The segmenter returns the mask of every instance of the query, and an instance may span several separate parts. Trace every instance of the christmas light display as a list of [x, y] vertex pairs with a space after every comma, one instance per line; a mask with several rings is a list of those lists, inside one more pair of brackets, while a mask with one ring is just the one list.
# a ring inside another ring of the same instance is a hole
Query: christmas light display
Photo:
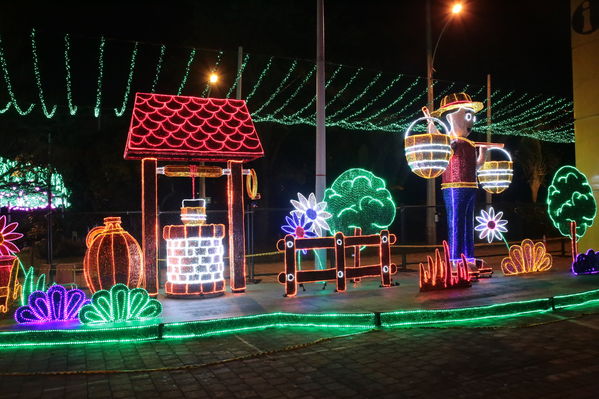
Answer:
[[29, 295], [35, 291], [46, 291], [46, 275], [43, 273], [36, 277], [34, 267], [30, 266], [28, 270], [24, 272], [24, 277], [20, 292], [20, 305], [23, 306], [27, 305]]
[[224, 292], [224, 248], [222, 242], [225, 235], [225, 226], [221, 224], [205, 224], [206, 218], [205, 199], [197, 200], [184, 200], [181, 209], [181, 219], [184, 225], [169, 225], [163, 227], [163, 236], [167, 244], [167, 281], [165, 285], [165, 291], [168, 296], [212, 295]]
[[420, 291], [426, 291], [438, 289], [457, 288], [463, 288], [471, 286], [469, 269], [467, 259], [462, 255], [461, 261], [457, 263], [455, 273], [449, 258], [449, 247], [446, 241], [443, 241], [443, 257], [441, 257], [439, 250], [435, 248], [435, 255], [434, 259], [428, 255], [426, 267], [422, 262], [419, 265], [420, 276], [419, 281]]
[[0, 331], [1, 349], [66, 345], [138, 342], [153, 340], [175, 340], [195, 337], [199, 338], [252, 331], [269, 328], [316, 327], [331, 329], [371, 329], [379, 327], [393, 327], [406, 328], [432, 325], [451, 326], [464, 324], [477, 327], [479, 321], [487, 321], [541, 314], [558, 310], [599, 305], [599, 289], [571, 294], [551, 296], [552, 297], [465, 308], [421, 310], [402, 310], [378, 313], [318, 313], [307, 314], [279, 312], [236, 317], [185, 322], [162, 323], [158, 320], [146, 322], [142, 325], [129, 326], [123, 325], [77, 329], [34, 329], [26, 331]]
[[324, 199], [328, 205], [328, 211], [333, 215], [328, 221], [331, 232], [341, 232], [346, 235], [352, 234], [355, 228], [360, 228], [364, 235], [375, 234], [391, 225], [396, 215], [396, 207], [384, 180], [376, 176], [369, 171], [358, 168], [344, 171], [324, 193]]
[[275, 97], [277, 97], [286, 85], [288, 80], [290, 79], [293, 73], [297, 66], [297, 61], [294, 60], [286, 75], [281, 81], [279, 85], [273, 92], [270, 98], [261, 105], [255, 112], [255, 114], [258, 114], [265, 108], [273, 101]]
[[149, 319], [159, 316], [162, 311], [162, 306], [159, 301], [150, 298], [148, 292], [142, 288], [135, 288], [131, 289], [123, 284], [116, 284], [108, 290], [101, 290], [94, 293], [89, 304], [82, 307], [79, 312], [79, 318], [82, 323], [87, 324], [118, 322]]
[[586, 253], [577, 255], [576, 260], [572, 264], [571, 268], [573, 273], [577, 275], [586, 274], [595, 274], [599, 273], [599, 253], [589, 248]]
[[135, 42], [131, 55], [129, 71], [125, 90], [122, 104], [120, 110], [114, 107], [115, 116], [121, 116], [124, 114], [127, 104], [131, 89], [131, 86], [133, 78], [138, 50], [138, 44], [139, 43]]
[[542, 241], [534, 243], [531, 239], [524, 239], [520, 245], [511, 245], [509, 252], [509, 256], [503, 259], [501, 263], [501, 269], [505, 275], [514, 275], [526, 273], [541, 272], [549, 270], [552, 266], [552, 258], [551, 254], [547, 253], [545, 245]]
[[249, 102], [252, 97], [256, 94], [258, 88], [261, 86], [262, 82], [269, 71], [270, 71], [274, 57], [270, 56], [268, 61], [266, 65], [261, 72], [252, 89], [246, 98], [246, 102]]
[[7, 224], [6, 216], [2, 215], [0, 218], [0, 256], [10, 256], [20, 251], [18, 247], [12, 242], [23, 237], [23, 234], [16, 232], [15, 231], [18, 226], [17, 222]]
[[57, 321], [77, 320], [80, 309], [90, 301], [86, 298], [85, 293], [79, 289], [72, 289], [68, 290], [64, 287], [60, 285], [52, 285], [46, 292], [42, 291], [35, 291], [28, 296], [28, 305], [19, 307], [15, 313], [15, 319], [19, 324], [28, 323], [41, 323]]
[[245, 54], [241, 65], [239, 69], [233, 84], [229, 89], [226, 95], [225, 96], [226, 98], [230, 98], [233, 92], [237, 87], [245, 69], [248, 63], [250, 58], [250, 54]]
[[141, 159], [145, 157], [156, 156], [163, 160], [190, 160], [221, 161], [228, 158], [251, 160], [263, 156], [263, 150], [244, 100], [204, 98], [141, 93], [137, 93], [125, 153], [125, 159]]
[[[417, 110], [415, 104], [426, 96], [427, 86], [426, 80], [419, 78], [411, 79], [402, 75], [390, 75], [342, 65], [332, 65], [328, 76], [339, 75], [331, 89], [335, 92], [327, 103], [327, 125], [357, 131], [403, 132], [411, 122], [412, 116]], [[254, 122], [270, 122], [288, 125], [306, 124], [314, 126], [316, 121], [313, 105], [314, 96], [310, 94], [311, 79], [306, 79], [307, 72], [315, 66], [304, 61], [270, 57], [263, 60], [264, 66], [260, 69], [260, 57], [254, 57], [256, 76], [248, 76], [243, 79], [254, 83], [247, 98], [254, 103], [257, 96], [262, 103], [255, 102]], [[496, 90], [492, 94], [491, 100], [494, 109], [493, 122], [489, 127], [496, 134], [524, 136], [555, 142], [573, 142], [572, 102], [564, 98], [549, 97]], [[93, 115], [99, 118], [104, 102], [103, 95], [104, 65], [106, 49], [114, 41], [101, 38], [97, 54], [97, 74], [96, 99], [93, 109]], [[11, 84], [5, 55], [0, 42], [0, 60], [10, 100], [0, 111], [3, 113], [14, 107], [19, 115], [27, 115], [34, 109], [35, 103], [26, 108], [19, 107]], [[204, 72], [192, 66], [199, 50], [190, 48], [188, 58], [182, 62], [186, 65], [178, 84], [169, 90], [182, 94], [189, 79], [201, 79], [197, 75]], [[64, 39], [65, 81], [69, 115], [76, 115], [78, 107], [72, 103], [73, 93], [70, 72], [70, 45], [68, 33]], [[149, 92], [155, 91], [165, 61], [166, 45], [161, 45], [156, 65], [151, 67], [154, 73], [152, 81], [138, 83]], [[38, 77], [42, 75], [41, 66], [34, 57], [34, 77], [40, 99], [41, 111], [48, 117], [55, 117], [60, 110], [53, 113], [43, 105], [48, 103]], [[436, 81], [434, 85], [439, 98], [451, 90], [466, 92], [470, 86]], [[122, 102], [105, 107], [118, 110], [117, 115], [124, 115]], [[301, 82], [293, 90], [292, 95], [284, 95], [283, 91], [290, 90], [289, 82]], [[266, 78], [275, 82], [275, 90], [268, 89], [263, 83]], [[215, 70], [224, 58], [223, 52], [217, 52]], [[129, 76], [133, 75], [135, 59], [131, 58], [129, 66]], [[230, 96], [238, 79], [232, 80], [226, 97]], [[138, 43], [139, 50], [155, 45]], [[482, 126], [473, 130], [484, 133], [488, 127]], [[130, 92], [131, 86], [128, 82], [124, 93]], [[481, 87], [475, 97], [485, 90]], [[202, 95], [206, 94], [209, 87], [205, 87]], [[118, 76], [128, 76], [126, 71]], [[83, 75], [91, 75], [83, 70]], [[350, 97], [349, 101], [339, 101]], [[368, 93], [377, 93], [369, 97]]]
[[484, 190], [492, 194], [498, 194], [506, 190], [509, 186], [512, 180], [513, 174], [513, 163], [510, 154], [502, 148], [490, 148], [486, 151], [500, 151], [507, 156], [508, 160], [498, 161], [486, 161], [477, 171], [477, 178]]
[[[298, 238], [289, 233], [284, 239], [278, 241], [277, 248], [280, 252], [284, 252], [285, 266], [285, 271], [279, 274], [278, 281], [286, 287], [284, 296], [296, 296], [298, 284], [325, 281], [336, 281], [336, 292], [342, 292], [346, 290], [346, 279], [359, 279], [367, 277], [380, 277], [382, 287], [389, 287], [391, 283], [391, 275], [395, 274], [397, 270], [396, 264], [391, 264], [390, 247], [396, 240], [395, 235], [391, 234], [386, 230], [382, 230], [379, 234], [361, 235], [360, 229], [356, 227], [354, 236], [346, 236], [339, 231], [332, 237]], [[298, 270], [296, 251], [301, 250], [315, 250], [317, 249], [334, 249], [335, 257], [335, 268], [311, 270]], [[355, 254], [359, 254], [360, 248], [370, 246], [378, 247], [378, 263], [371, 265], [360, 265], [360, 256], [354, 256], [354, 267], [346, 265], [346, 248], [352, 248]]]
[[[405, 153], [408, 164], [412, 171], [419, 176], [425, 178], [435, 178], [444, 173], [448, 165], [453, 152], [450, 145], [450, 138], [447, 133], [449, 132], [448, 128], [443, 122], [436, 118], [426, 117], [421, 117], [412, 122], [405, 133], [404, 139]], [[429, 123], [437, 123], [443, 128], [443, 133], [425, 133], [410, 136], [415, 125], [423, 120]]]
[[10, 99], [10, 101], [4, 110], [4, 112], [8, 111], [10, 104], [16, 110], [18, 114], [22, 116], [27, 115], [32, 111], [35, 105], [33, 103], [26, 109], [21, 108], [18, 104], [12, 86], [8, 69], [7, 62], [2, 43], [1, 36], [0, 37], [0, 64], [2, 68], [3, 77], [5, 82], [6, 86]]
[[154, 80], [153, 78], [151, 89], [151, 93], [155, 93], [156, 87], [159, 79], [163, 61], [166, 50], [166, 46], [161, 44], [160, 49], [160, 53], [157, 62], [156, 66]]
[[[0, 157], [0, 207], [5, 207], [16, 210], [30, 210], [44, 208], [48, 208], [47, 181], [48, 173], [46, 168], [34, 166], [29, 163], [10, 160]], [[71, 206], [68, 200], [70, 192], [65, 186], [61, 175], [53, 171], [51, 180], [52, 208]]]
[[476, 220], [479, 224], [475, 228], [475, 230], [480, 232], [479, 237], [481, 240], [486, 238], [490, 244], [495, 238], [504, 239], [502, 234], [507, 232], [506, 226], [508, 222], [507, 220], [502, 220], [503, 212], [498, 212], [496, 215], [494, 208], [490, 207], [489, 211], [481, 210], [480, 216], [476, 216]]
[[554, 175], [551, 184], [548, 189], [547, 202], [548, 207], [547, 212], [553, 224], [563, 236], [571, 237], [572, 247], [572, 260], [576, 261], [577, 249], [576, 241], [586, 233], [587, 228], [591, 226], [597, 213], [597, 205], [594, 197], [592, 188], [589, 184], [586, 176], [573, 166], [566, 165], [561, 167]]
[[179, 86], [177, 93], [177, 95], [180, 95], [186, 84], [189, 74], [191, 65], [195, 56], [196, 51], [193, 47], [190, 51], [184, 75]]
[[100, 39], [99, 49], [98, 64], [98, 72], [96, 92], [96, 100], [94, 110], [94, 115], [97, 119], [101, 113], [102, 95], [102, 87], [104, 68], [104, 58], [105, 38], [102, 36]]
[[18, 258], [12, 255], [0, 255], [0, 313], [7, 313], [12, 302], [17, 299], [20, 290], [19, 283], [17, 278], [19, 269]]
[[320, 202], [317, 201], [314, 193], [310, 193], [307, 200], [301, 193], [298, 193], [298, 201], [291, 200], [291, 204], [293, 205], [294, 209], [291, 213], [298, 216], [305, 216], [306, 220], [313, 222], [313, 230], [318, 236], [322, 236], [330, 230], [327, 220], [333, 216], [330, 213], [326, 211], [327, 206], [327, 202], [324, 201]]
[[72, 88], [71, 72], [70, 59], [70, 34], [65, 34], [64, 38], [65, 48], [64, 52], [65, 66], [65, 76], [67, 97], [69, 112], [71, 116], [74, 116], [77, 112], [78, 107], [73, 105]]
[[93, 293], [99, 290], [107, 289], [118, 283], [122, 283], [130, 287], [139, 287], [143, 285], [144, 280], [141, 248], [135, 239], [121, 227], [121, 217], [105, 217], [103, 226], [96, 227], [89, 232], [86, 238], [87, 249], [83, 264], [84, 274], [89, 290]]
[[[227, 175], [228, 240], [230, 283], [233, 292], [244, 292], [246, 267], [245, 258], [244, 203], [244, 175], [248, 175], [249, 195], [258, 199], [256, 173], [243, 168], [243, 163], [262, 157], [264, 153], [245, 101], [241, 100], [205, 98], [143, 93], [137, 93], [125, 150], [125, 159], [142, 159], [142, 241], [144, 256], [146, 287], [151, 295], [158, 295], [157, 253], [158, 243], [157, 229], [158, 217], [157, 194], [157, 173], [183, 177], [216, 177]], [[227, 168], [211, 167], [200, 167], [188, 165], [179, 168], [171, 166], [157, 168], [157, 160], [172, 160], [194, 162], [227, 162]]]
[[13, 254], [19, 252], [19, 249], [12, 241], [22, 238], [22, 234], [15, 231], [18, 226], [17, 222], [6, 224], [6, 216], [2, 215], [0, 218], [0, 313], [7, 313], [11, 302], [17, 298], [19, 292], [17, 276], [19, 267], [18, 264], [18, 258]]
[[49, 111], [45, 102], [41, 80], [41, 76], [39, 68], [39, 63], [35, 38], [35, 29], [32, 29], [31, 34], [31, 44], [34, 73], [36, 84], [37, 85], [40, 102], [44, 115], [49, 119], [53, 117], [56, 111], [57, 107], [55, 104], [50, 111]]

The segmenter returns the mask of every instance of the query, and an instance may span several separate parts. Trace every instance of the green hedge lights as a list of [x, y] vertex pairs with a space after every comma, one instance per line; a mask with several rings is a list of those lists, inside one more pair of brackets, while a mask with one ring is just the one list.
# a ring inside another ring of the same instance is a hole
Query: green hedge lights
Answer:
[[102, 343], [125, 343], [158, 340], [208, 337], [247, 331], [254, 331], [269, 328], [305, 328], [350, 329], [363, 330], [379, 328], [399, 328], [438, 327], [464, 325], [473, 327], [482, 322], [546, 313], [557, 310], [589, 306], [599, 306], [599, 289], [574, 294], [558, 295], [553, 297], [466, 308], [423, 310], [408, 310], [378, 313], [339, 313], [305, 314], [280, 312], [220, 319], [167, 323], [150, 320], [107, 325], [91, 324], [72, 329], [0, 331], [0, 349], [7, 349], [48, 345], [60, 345]]

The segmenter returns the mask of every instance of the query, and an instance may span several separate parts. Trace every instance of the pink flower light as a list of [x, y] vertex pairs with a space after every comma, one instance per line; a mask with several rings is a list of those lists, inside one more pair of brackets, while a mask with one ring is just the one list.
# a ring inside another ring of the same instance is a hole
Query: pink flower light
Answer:
[[10, 242], [19, 239], [24, 235], [13, 231], [18, 227], [18, 223], [14, 222], [7, 225], [5, 216], [0, 216], [0, 256], [7, 256], [11, 255], [20, 251], [18, 247], [14, 243]]

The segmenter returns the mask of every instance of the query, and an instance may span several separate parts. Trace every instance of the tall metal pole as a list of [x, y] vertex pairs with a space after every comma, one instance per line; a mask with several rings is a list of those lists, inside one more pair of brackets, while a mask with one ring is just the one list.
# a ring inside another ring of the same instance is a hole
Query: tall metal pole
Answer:
[[52, 153], [52, 144], [51, 133], [49, 130], [48, 135], [48, 157], [47, 190], [47, 257], [47, 261], [49, 265], [49, 281], [54, 282], [55, 275], [55, 271], [53, 265], [53, 242], [52, 199], [52, 167], [51, 163]]
[[[487, 74], [487, 113], [486, 118], [487, 116], [487, 122], [486, 141], [491, 142], [492, 131], [491, 126], [492, 121], [491, 120], [491, 74]], [[486, 191], [486, 204], [492, 204], [492, 194]], [[489, 157], [488, 153], [486, 157]]]
[[[433, 75], [432, 43], [431, 22], [431, 9], [430, 0], [426, 0], [426, 35], [427, 57], [427, 107], [431, 112], [434, 108]], [[435, 222], [436, 206], [436, 179], [427, 179], [426, 222], [427, 242], [431, 244], [436, 243], [436, 226]]]
[[239, 77], [237, 84], [236, 91], [236, 99], [241, 99], [242, 97], [242, 80], [241, 71], [243, 60], [243, 48], [242, 46], [238, 46], [237, 68], [237, 73]]
[[[324, 192], [326, 185], [326, 139], [325, 116], [325, 59], [324, 4], [324, 0], [317, 0], [317, 31], [316, 88], [316, 154], [315, 177], [315, 194], [318, 201], [322, 201], [324, 197]], [[318, 251], [318, 265], [321, 269], [326, 263], [326, 251]]]

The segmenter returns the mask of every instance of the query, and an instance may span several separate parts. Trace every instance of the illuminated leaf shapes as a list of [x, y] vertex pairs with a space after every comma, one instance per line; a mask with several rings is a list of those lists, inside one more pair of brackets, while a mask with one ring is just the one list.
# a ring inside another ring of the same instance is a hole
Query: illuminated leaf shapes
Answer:
[[109, 289], [111, 290], [98, 290], [92, 297], [91, 303], [81, 308], [79, 315], [81, 322], [85, 324], [98, 323], [117, 322], [146, 319], [156, 317], [162, 313], [162, 305], [158, 300], [150, 298], [148, 292], [142, 288], [136, 288], [130, 289], [126, 285], [118, 283]]
[[47, 292], [41, 291], [35, 291], [29, 295], [28, 301], [28, 305], [19, 307], [15, 313], [15, 318], [18, 323], [36, 323], [58, 321], [76, 320], [79, 312], [82, 307], [89, 303], [83, 291], [79, 289], [72, 289], [68, 290], [64, 287], [60, 285], [54, 285], [49, 288]]
[[584, 254], [577, 254], [576, 261], [572, 263], [572, 272], [577, 275], [584, 274], [595, 274], [599, 273], [599, 251], [597, 252], [591, 249], [590, 249]]
[[509, 256], [503, 259], [501, 263], [501, 269], [505, 275], [514, 275], [526, 273], [540, 272], [549, 270], [552, 266], [552, 258], [551, 254], [547, 253], [545, 245], [543, 242], [534, 243], [531, 239], [524, 239], [520, 245], [514, 245], [510, 247]]

